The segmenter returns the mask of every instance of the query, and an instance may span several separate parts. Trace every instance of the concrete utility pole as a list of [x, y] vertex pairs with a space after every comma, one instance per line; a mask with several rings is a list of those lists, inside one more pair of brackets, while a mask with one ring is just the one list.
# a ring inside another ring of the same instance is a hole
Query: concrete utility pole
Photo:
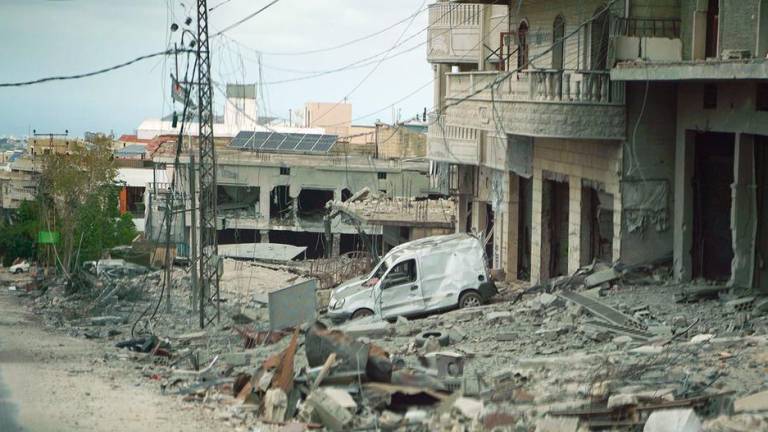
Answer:
[[[208, 9], [206, 0], [197, 0], [197, 37], [199, 116], [199, 131], [200, 241], [199, 267], [200, 271], [200, 324], [201, 328], [220, 317], [219, 264], [217, 241], [217, 186], [216, 163], [213, 130], [212, 88], [208, 26]], [[206, 313], [206, 306], [212, 306], [210, 313]]]

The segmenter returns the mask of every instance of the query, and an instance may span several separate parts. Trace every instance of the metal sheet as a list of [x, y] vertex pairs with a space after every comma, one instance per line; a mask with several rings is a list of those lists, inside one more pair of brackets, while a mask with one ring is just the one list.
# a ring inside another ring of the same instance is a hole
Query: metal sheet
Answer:
[[317, 316], [316, 307], [316, 300], [317, 280], [313, 279], [308, 281], [303, 282], [269, 293], [269, 308], [270, 330], [281, 330], [286, 328], [298, 326], [315, 320]]
[[284, 244], [272, 243], [239, 243], [241, 244], [219, 245], [219, 255], [223, 257], [239, 259], [275, 261], [289, 261], [300, 255], [306, 251], [306, 247], [302, 247]]

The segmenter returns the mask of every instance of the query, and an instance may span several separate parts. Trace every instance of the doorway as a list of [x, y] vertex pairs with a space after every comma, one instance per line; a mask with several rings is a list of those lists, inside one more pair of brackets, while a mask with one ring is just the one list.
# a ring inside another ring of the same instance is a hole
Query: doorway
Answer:
[[603, 71], [607, 69], [607, 57], [609, 41], [609, 20], [608, 7], [602, 6], [595, 11], [595, 18], [591, 25], [591, 39], [590, 43], [591, 69], [597, 71]]
[[731, 186], [734, 181], [735, 134], [708, 132], [696, 134], [694, 154], [693, 199], [693, 246], [691, 250], [693, 277], [724, 282], [730, 278], [732, 261], [734, 256], [732, 241], [731, 220], [732, 195]]
[[600, 191], [596, 187], [582, 186], [581, 211], [580, 265], [587, 265], [596, 260], [610, 263], [612, 259], [613, 237], [613, 217], [612, 204], [613, 196]]
[[529, 57], [528, 51], [529, 51], [528, 41], [527, 38], [529, 29], [527, 21], [522, 21], [519, 26], [518, 31], [518, 49], [517, 56], [518, 60], [517, 63], [518, 71], [526, 69], [528, 67]]
[[755, 166], [756, 202], [757, 234], [755, 242], [754, 284], [754, 288], [757, 292], [768, 293], [768, 176], [768, 136], [755, 136], [755, 149], [754, 162]]
[[569, 183], [552, 180], [544, 180], [542, 194], [542, 234], [541, 257], [541, 281], [568, 274], [568, 224], [569, 202]]
[[526, 281], [530, 280], [531, 264], [531, 238], [532, 216], [532, 179], [518, 176], [519, 199], [518, 214], [518, 261], [517, 266], [518, 270], [517, 279]]

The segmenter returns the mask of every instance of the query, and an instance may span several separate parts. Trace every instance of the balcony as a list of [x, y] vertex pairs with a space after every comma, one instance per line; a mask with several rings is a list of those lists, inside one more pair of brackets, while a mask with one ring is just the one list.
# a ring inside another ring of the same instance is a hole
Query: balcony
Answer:
[[641, 60], [647, 62], [669, 62], [682, 61], [681, 20], [674, 18], [668, 19], [646, 18], [632, 18], [612, 17], [612, 35], [611, 42], [616, 61], [620, 62]]
[[495, 136], [510, 134], [535, 137], [622, 140], [626, 132], [624, 83], [611, 82], [608, 71], [536, 70], [515, 74], [500, 72], [468, 72], [447, 74], [446, 87], [446, 109], [443, 117], [435, 121], [429, 128], [429, 154], [432, 159], [456, 163], [475, 164], [482, 163], [480, 156], [484, 137], [482, 131]]
[[[471, 4], [449, 3], [434, 3], [429, 8], [429, 19], [427, 60], [432, 63], [448, 63], [452, 64], [469, 63], [476, 63], [483, 53], [487, 53], [486, 49], [491, 51], [498, 50], [500, 42], [498, 32], [506, 29], [507, 6], [497, 5], [488, 6], [480, 4]], [[482, 39], [486, 32], [486, 40]], [[500, 29], [494, 33], [493, 29]]]

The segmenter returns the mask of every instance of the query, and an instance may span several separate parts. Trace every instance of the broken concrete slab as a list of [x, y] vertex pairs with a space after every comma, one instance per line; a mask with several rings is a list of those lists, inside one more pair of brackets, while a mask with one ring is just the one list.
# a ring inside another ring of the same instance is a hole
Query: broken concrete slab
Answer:
[[375, 317], [354, 320], [337, 327], [341, 331], [354, 338], [365, 337], [373, 339], [380, 338], [394, 334], [394, 327], [386, 321]]
[[692, 409], [671, 409], [669, 410], [662, 410], [654, 411], [648, 418], [642, 432], [700, 432], [702, 429], [702, 424], [699, 418]]
[[460, 397], [453, 403], [453, 408], [457, 409], [463, 416], [473, 420], [478, 419], [482, 411], [484, 405], [482, 401], [477, 399], [470, 398], [464, 397]]
[[354, 413], [357, 408], [357, 404], [352, 397], [348, 392], [340, 388], [330, 387], [325, 387], [322, 389], [326, 396], [327, 396], [339, 405], [344, 408], [349, 410], [350, 412]]
[[353, 415], [348, 410], [341, 405], [323, 389], [317, 389], [308, 396], [306, 402], [314, 411], [322, 424], [331, 431], [342, 431], [353, 421]]
[[577, 432], [579, 425], [579, 419], [571, 417], [545, 417], [537, 420], [535, 432]]
[[768, 411], [768, 391], [765, 391], [753, 394], [737, 399], [734, 403], [734, 412], [738, 413], [749, 412]]
[[592, 288], [617, 279], [621, 276], [617, 271], [612, 268], [609, 268], [604, 270], [596, 272], [590, 275], [585, 278], [585, 286], [588, 288]]

